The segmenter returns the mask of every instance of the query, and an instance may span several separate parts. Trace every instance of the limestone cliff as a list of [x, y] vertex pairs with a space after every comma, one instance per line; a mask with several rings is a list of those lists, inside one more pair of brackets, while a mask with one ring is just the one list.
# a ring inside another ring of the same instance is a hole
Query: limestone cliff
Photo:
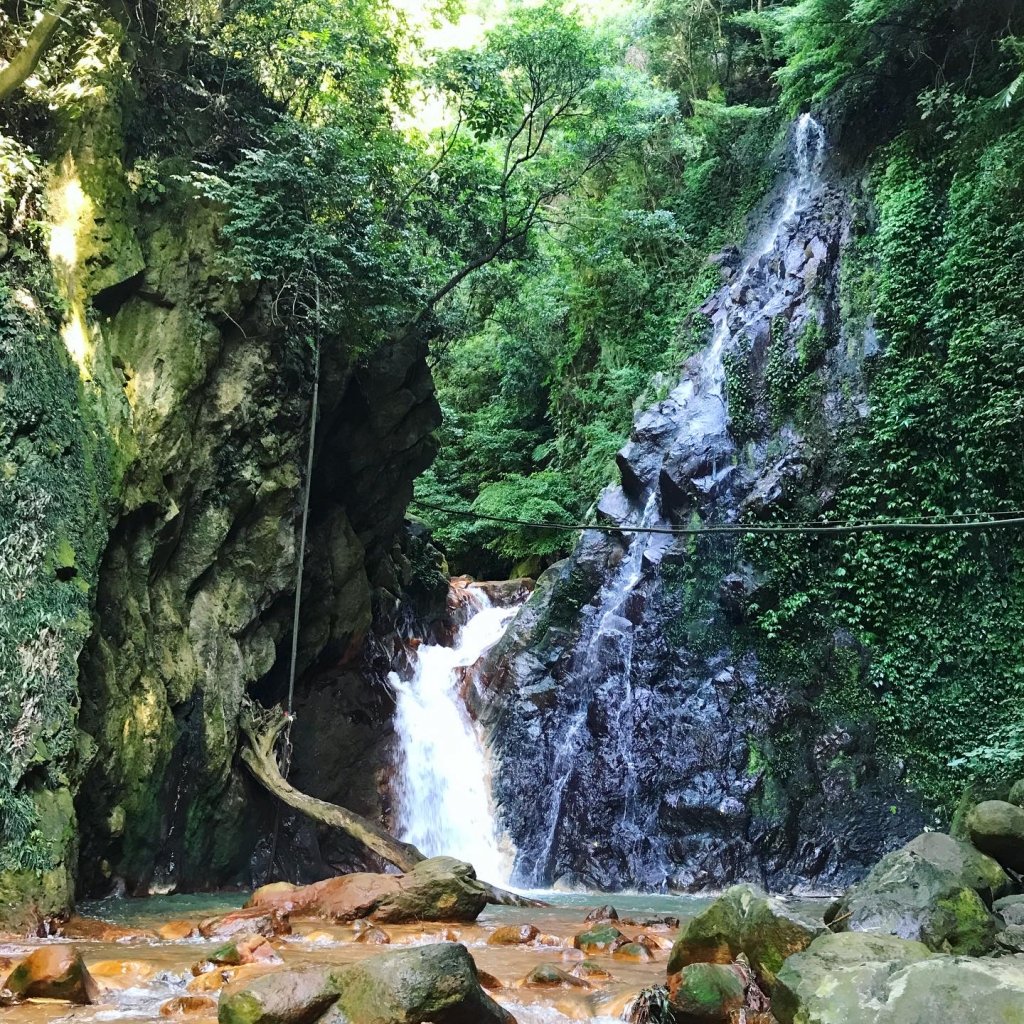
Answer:
[[[0, 865], [0, 899], [15, 924], [59, 912], [73, 896], [80, 834], [82, 850], [80, 892], [221, 884], [243, 879], [267, 808], [235, 762], [241, 699], [257, 683], [264, 698], [282, 697], [280, 659], [290, 639], [301, 481], [310, 411], [310, 351], [277, 328], [261, 290], [232, 281], [222, 266], [217, 210], [190, 200], [177, 176], [183, 161], [138, 161], [134, 117], [148, 100], [118, 25], [109, 22], [79, 68], [44, 151], [48, 269], [37, 246], [16, 244], [0, 268], [5, 306], [0, 328], [3, 378], [4, 472], [16, 490], [4, 498], [5, 593], [27, 578], [39, 612], [4, 637], [22, 646], [5, 654], [4, 667], [30, 698], [19, 716], [4, 708], [20, 738], [13, 752], [11, 794], [29, 823], [25, 858]], [[433, 456], [431, 433], [440, 418], [421, 337], [408, 337], [357, 361], [355, 341], [342, 323], [322, 344], [321, 403], [299, 669], [317, 680], [322, 699], [361, 707], [368, 691], [366, 649], [374, 618], [392, 615], [413, 570], [399, 542], [412, 481]], [[378, 812], [372, 760], [352, 786], [359, 811]], [[370, 699], [375, 722], [388, 720], [379, 695]], [[36, 647], [45, 669], [26, 663]], [[48, 278], [57, 296], [44, 298]], [[50, 473], [29, 476], [38, 463]]]

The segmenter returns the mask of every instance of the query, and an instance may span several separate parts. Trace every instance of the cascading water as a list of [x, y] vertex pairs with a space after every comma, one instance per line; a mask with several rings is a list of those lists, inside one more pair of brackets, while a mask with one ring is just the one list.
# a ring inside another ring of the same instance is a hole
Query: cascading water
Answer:
[[[660, 582], [662, 562], [683, 568], [692, 580], [705, 570], [708, 551], [635, 530], [639, 526], [734, 522], [771, 473], [788, 441], [750, 446], [741, 458], [730, 428], [725, 361], [740, 352], [750, 365], [762, 367], [771, 344], [790, 345], [813, 320], [818, 330], [835, 295], [835, 267], [844, 222], [825, 177], [825, 131], [809, 114], [795, 122], [790, 137], [790, 174], [743, 259], [722, 263], [726, 284], [702, 309], [712, 322], [708, 346], [687, 361], [679, 384], [666, 400], [637, 417], [630, 441], [618, 456], [623, 484], [607, 488], [598, 505], [600, 516], [621, 528], [617, 538], [588, 531], [560, 573], [570, 597], [597, 575], [601, 581], [575, 614], [570, 633], [549, 630], [559, 593], [549, 585], [541, 590], [553, 604], [526, 617], [522, 646], [503, 650], [499, 672], [512, 681], [512, 697], [497, 698], [484, 715], [496, 760], [495, 791], [505, 824], [518, 850], [512, 881], [535, 888], [560, 880], [602, 887], [716, 884], [740, 877], [768, 878], [743, 866], [754, 864], [748, 802], [757, 778], [747, 770], [749, 729], [730, 720], [742, 702], [767, 699], [755, 694], [756, 666], [741, 671], [731, 652], [698, 623], [694, 646], [668, 639], [661, 613], [678, 619]], [[701, 583], [717, 608], [722, 576]], [[545, 638], [539, 650], [529, 630]], [[783, 341], [773, 341], [778, 323]]]
[[493, 607], [483, 594], [472, 595], [478, 608], [458, 633], [453, 646], [421, 645], [414, 654], [414, 677], [405, 683], [394, 672], [389, 676], [397, 694], [395, 727], [401, 753], [397, 788], [399, 836], [428, 855], [450, 855], [474, 864], [478, 876], [492, 882], [504, 882], [509, 870], [500, 849], [490, 793], [490, 769], [480, 731], [468, 714], [462, 695], [465, 670], [474, 664], [499, 640], [517, 608]]

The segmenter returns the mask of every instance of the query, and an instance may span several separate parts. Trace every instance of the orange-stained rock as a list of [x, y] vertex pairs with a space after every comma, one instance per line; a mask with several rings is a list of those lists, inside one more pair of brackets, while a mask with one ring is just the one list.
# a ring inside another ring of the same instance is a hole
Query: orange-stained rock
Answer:
[[584, 989], [589, 988], [588, 982], [580, 978], [566, 972], [554, 964], [540, 964], [533, 969], [522, 982], [523, 987], [536, 988], [577, 988]]
[[632, 942], [621, 945], [613, 951], [613, 958], [635, 963], [647, 963], [654, 960], [654, 955], [648, 947], [638, 942]]
[[380, 945], [391, 944], [391, 938], [389, 934], [382, 929], [375, 927], [370, 927], [360, 931], [356, 937], [356, 941], [363, 944]]
[[139, 960], [122, 960], [110, 959], [88, 965], [89, 972], [98, 982], [101, 988], [108, 990], [117, 990], [134, 987], [145, 982], [155, 971], [155, 965]]
[[559, 936], [551, 934], [541, 933], [537, 935], [535, 940], [539, 945], [558, 948], [564, 946], [564, 940]]
[[508, 925], [497, 928], [487, 939], [488, 945], [510, 946], [528, 944], [539, 936], [539, 930], [531, 924], [522, 925]]
[[162, 925], [157, 931], [158, 937], [166, 941], [178, 941], [199, 936], [199, 926], [193, 922], [182, 920], [174, 920]]
[[456, 942], [460, 941], [461, 933], [459, 929], [448, 927], [441, 930], [439, 934], [439, 940], [446, 942]]
[[217, 1001], [210, 996], [200, 995], [189, 995], [175, 997], [164, 1002], [160, 1007], [160, 1014], [166, 1017], [217, 1016]]
[[576, 977], [591, 981], [600, 981], [612, 979], [612, 974], [602, 966], [594, 961], [585, 960], [579, 963], [572, 969], [571, 974]]
[[287, 913], [277, 907], [248, 907], [203, 921], [199, 926], [200, 935], [207, 938], [228, 938], [243, 933], [256, 933], [268, 937], [290, 933], [291, 929]]
[[671, 949], [674, 943], [672, 939], [666, 936], [656, 935], [648, 933], [640, 933], [634, 941], [644, 946], [653, 952]]
[[478, 968], [477, 973], [478, 980], [483, 988], [489, 991], [502, 991], [505, 987], [504, 983], [495, 976]]
[[235, 967], [216, 967], [191, 979], [186, 985], [186, 989], [191, 993], [204, 993], [217, 991], [224, 987], [227, 983], [237, 981], [241, 982], [273, 971], [279, 968], [281, 964], [252, 963]]
[[278, 885], [256, 889], [247, 906], [253, 912], [273, 910], [285, 915], [343, 921], [369, 918], [380, 923], [400, 923], [420, 921], [473, 921], [488, 903], [489, 890], [477, 880], [471, 865], [448, 857], [435, 857], [422, 862], [404, 874], [398, 875], [358, 872], [324, 880], [307, 886], [286, 889]]
[[73, 915], [58, 927], [56, 933], [61, 938], [109, 942], [126, 941], [134, 941], [157, 938], [156, 932], [147, 929], [126, 927], [95, 919]]
[[99, 987], [90, 974], [80, 954], [73, 945], [45, 945], [35, 950], [14, 967], [0, 988], [7, 990], [14, 999], [37, 998], [50, 998], [78, 1004], [87, 1004], [96, 1002], [99, 996]]

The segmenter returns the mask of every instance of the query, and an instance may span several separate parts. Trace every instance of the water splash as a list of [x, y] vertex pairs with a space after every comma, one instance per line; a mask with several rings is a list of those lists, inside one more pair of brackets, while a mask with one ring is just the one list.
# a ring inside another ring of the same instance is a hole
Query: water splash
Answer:
[[505, 882], [508, 872], [506, 860], [500, 849], [489, 785], [490, 769], [480, 731], [467, 712], [462, 693], [465, 669], [474, 664], [500, 639], [517, 608], [492, 607], [484, 595], [473, 594], [479, 609], [459, 631], [454, 646], [421, 645], [414, 654], [415, 670], [412, 680], [403, 683], [394, 672], [389, 676], [397, 694], [395, 726], [402, 756], [397, 786], [398, 826], [401, 839], [412, 843], [428, 855], [450, 855], [472, 863], [479, 877], [498, 883]]

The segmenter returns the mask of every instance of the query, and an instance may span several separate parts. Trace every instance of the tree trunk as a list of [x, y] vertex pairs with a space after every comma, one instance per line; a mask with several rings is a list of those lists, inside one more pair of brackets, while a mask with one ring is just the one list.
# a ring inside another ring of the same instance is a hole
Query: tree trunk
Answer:
[[4, 103], [13, 92], [20, 88], [35, 69], [59, 26], [63, 16], [71, 4], [71, 0], [62, 0], [53, 12], [45, 12], [30, 34], [24, 45], [7, 66], [0, 70], [0, 104]]
[[282, 802], [315, 820], [342, 830], [385, 860], [405, 872], [426, 858], [415, 846], [399, 841], [371, 821], [342, 807], [306, 795], [292, 787], [281, 774], [274, 751], [276, 740], [287, 723], [287, 717], [282, 711], [274, 722], [260, 734], [253, 717], [243, 718], [242, 727], [251, 744], [241, 750], [241, 758], [259, 782]]

